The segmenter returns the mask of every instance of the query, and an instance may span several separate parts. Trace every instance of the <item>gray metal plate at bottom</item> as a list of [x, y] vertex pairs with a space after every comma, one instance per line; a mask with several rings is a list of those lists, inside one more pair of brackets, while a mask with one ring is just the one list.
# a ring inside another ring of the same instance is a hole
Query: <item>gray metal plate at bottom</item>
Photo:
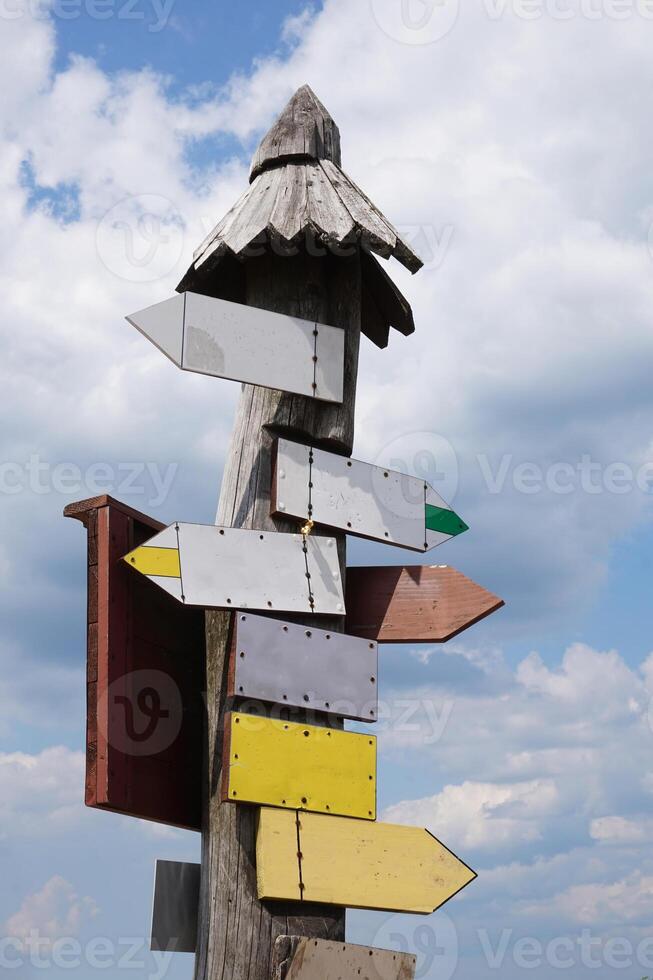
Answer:
[[195, 953], [196, 948], [201, 865], [170, 861], [156, 860], [150, 949], [154, 951]]

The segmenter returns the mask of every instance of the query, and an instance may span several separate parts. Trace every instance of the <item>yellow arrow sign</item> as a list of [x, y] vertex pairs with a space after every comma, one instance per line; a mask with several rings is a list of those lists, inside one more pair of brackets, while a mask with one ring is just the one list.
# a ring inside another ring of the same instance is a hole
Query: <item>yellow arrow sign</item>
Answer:
[[257, 838], [257, 873], [259, 899], [316, 902], [348, 907], [428, 914], [440, 907], [474, 879], [477, 874], [427, 831], [421, 828], [267, 808], [261, 808], [259, 815]]
[[222, 774], [222, 797], [224, 801], [264, 804], [292, 809], [291, 824], [294, 819], [294, 809], [302, 809], [374, 820], [376, 813], [376, 737], [322, 727], [294, 723], [272, 718], [234, 712], [226, 714]]

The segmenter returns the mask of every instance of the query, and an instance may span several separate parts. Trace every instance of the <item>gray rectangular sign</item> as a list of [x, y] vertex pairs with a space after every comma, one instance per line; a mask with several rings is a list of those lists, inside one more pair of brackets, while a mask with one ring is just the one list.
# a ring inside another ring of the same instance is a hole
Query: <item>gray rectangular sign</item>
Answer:
[[151, 939], [150, 948], [155, 951], [195, 953], [196, 947], [201, 866], [197, 864], [157, 860], [155, 870]]
[[376, 642], [333, 632], [302, 626], [248, 613], [236, 613], [234, 618], [229, 679], [229, 693], [236, 696], [319, 711], [368, 722], [376, 722], [378, 713], [378, 651]]

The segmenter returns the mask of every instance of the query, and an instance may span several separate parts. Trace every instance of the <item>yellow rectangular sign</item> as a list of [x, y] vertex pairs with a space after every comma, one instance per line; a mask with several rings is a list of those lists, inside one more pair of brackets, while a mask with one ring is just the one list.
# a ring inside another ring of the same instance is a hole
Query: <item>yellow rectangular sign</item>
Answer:
[[238, 803], [256, 803], [295, 810], [299, 809], [359, 818], [372, 822], [376, 816], [376, 738], [372, 736], [241, 713], [231, 712], [226, 715], [222, 779], [222, 799]]
[[[260, 810], [257, 837], [257, 873], [259, 899], [305, 901], [359, 908], [428, 914], [440, 907], [476, 877], [474, 872], [424, 828], [324, 816], [320, 814], [299, 812], [295, 814], [264, 808]], [[293, 841], [300, 842], [295, 857], [291, 858]]]

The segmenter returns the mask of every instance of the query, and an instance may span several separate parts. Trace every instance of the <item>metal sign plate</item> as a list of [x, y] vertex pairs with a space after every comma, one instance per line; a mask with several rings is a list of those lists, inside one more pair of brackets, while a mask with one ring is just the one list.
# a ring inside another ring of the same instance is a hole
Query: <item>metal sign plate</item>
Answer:
[[388, 469], [280, 438], [278, 442], [272, 492], [272, 513], [305, 520], [311, 517], [316, 523], [343, 530], [348, 533], [423, 552], [468, 529], [466, 525], [430, 485], [419, 479]]
[[234, 619], [228, 688], [229, 695], [315, 710], [361, 721], [376, 722], [378, 712], [378, 650], [376, 642], [250, 614], [236, 613]]
[[332, 904], [347, 907], [430, 914], [455, 895], [477, 876], [474, 872], [426, 830], [415, 827], [333, 817], [315, 813], [293, 812], [263, 807], [259, 814], [257, 838], [257, 878], [259, 899], [291, 900]]
[[196, 947], [201, 866], [197, 864], [156, 860], [150, 949], [155, 951], [195, 953]]
[[282, 390], [336, 403], [343, 402], [344, 333], [342, 329], [186, 291], [125, 318], [173, 362], [184, 370]]
[[347, 632], [383, 643], [425, 643], [445, 642], [505, 605], [504, 601], [450, 566], [379, 566], [375, 567], [351, 567], [347, 569]]
[[274, 944], [272, 980], [413, 980], [415, 975], [416, 957], [411, 954], [333, 941], [293, 936], [279, 936]]
[[192, 524], [173, 524], [124, 557], [127, 563], [184, 604], [206, 608], [231, 608], [344, 615], [344, 600], [335, 539], [311, 535], [307, 539], [305, 553], [302, 535]]
[[374, 820], [376, 813], [376, 737], [231, 711], [225, 718], [221, 796], [224, 801], [266, 804], [279, 807], [308, 810]]

